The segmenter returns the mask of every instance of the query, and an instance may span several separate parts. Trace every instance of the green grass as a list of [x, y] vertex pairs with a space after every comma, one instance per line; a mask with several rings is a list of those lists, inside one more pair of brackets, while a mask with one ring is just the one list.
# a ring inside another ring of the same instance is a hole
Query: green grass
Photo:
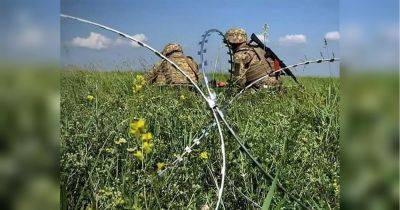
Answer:
[[[214, 208], [217, 200], [217, 191], [214, 178], [219, 182], [221, 160], [219, 139], [216, 129], [212, 130], [209, 136], [176, 168], [167, 172], [161, 177], [157, 176], [155, 167], [158, 162], [172, 163], [175, 154], [180, 154], [193, 138], [202, 128], [210, 123], [211, 112], [198, 94], [183, 88], [178, 88], [147, 86], [138, 93], [132, 93], [135, 72], [92, 72], [66, 71], [61, 73], [61, 201], [63, 209], [84, 208], [161, 209], [200, 209], [204, 204]], [[304, 87], [300, 89], [285, 77], [285, 91], [278, 93], [263, 91], [254, 93], [249, 91], [232, 104], [225, 114], [228, 120], [251, 151], [273, 176], [279, 171], [279, 180], [285, 188], [307, 205], [313, 208], [339, 208], [339, 136], [340, 130], [339, 115], [340, 103], [339, 80], [324, 78], [299, 78]], [[272, 180], [265, 178], [240, 149], [224, 127], [227, 153], [227, 175], [223, 199], [223, 204], [226, 209], [254, 209], [262, 205], [272, 184]], [[141, 162], [125, 149], [140, 146], [140, 141], [129, 135], [129, 124], [135, 117], [145, 119], [149, 129], [154, 135], [154, 150]], [[301, 208], [277, 187], [269, 208]], [[226, 89], [218, 89], [219, 105], [229, 98]], [[199, 152], [207, 151], [211, 157], [207, 160], [199, 159]], [[118, 145], [113, 142], [122, 137], [128, 140], [126, 144]], [[86, 99], [87, 95], [92, 95], [96, 98], [91, 103]], [[180, 99], [181, 94], [185, 96], [185, 100]]]

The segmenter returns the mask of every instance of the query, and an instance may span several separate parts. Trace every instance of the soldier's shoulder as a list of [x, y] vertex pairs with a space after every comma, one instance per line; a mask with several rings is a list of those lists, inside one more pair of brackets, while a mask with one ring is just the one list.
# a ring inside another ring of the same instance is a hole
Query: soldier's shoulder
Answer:
[[248, 50], [242, 50], [240, 51], [239, 51], [235, 53], [234, 54], [233, 56], [235, 60], [239, 61], [243, 61], [245, 62], [249, 60], [251, 58], [252, 52]]
[[186, 62], [187, 64], [187, 60], [183, 57], [177, 57], [170, 59], [178, 65], [181, 66], [186, 64], [187, 66]]
[[161, 63], [156, 67], [161, 68], [166, 68], [171, 64], [166, 60], [165, 60], [161, 61]]
[[237, 56], [239, 58], [245, 56], [249, 55], [248, 54], [246, 51], [239, 51], [237, 52], [236, 52], [232, 55], [236, 58]]
[[190, 60], [189, 61], [197, 65], [197, 63], [194, 59], [193, 57], [189, 56], [186, 57]]

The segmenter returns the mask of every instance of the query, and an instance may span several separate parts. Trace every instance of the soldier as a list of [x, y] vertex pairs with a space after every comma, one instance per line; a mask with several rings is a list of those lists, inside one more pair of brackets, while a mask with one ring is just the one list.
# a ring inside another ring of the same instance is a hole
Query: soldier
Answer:
[[162, 70], [160, 67], [162, 62], [161, 61], [157, 63], [153, 66], [153, 67], [146, 75], [146, 79], [149, 83], [154, 84], [162, 85], [166, 84], [165, 77], [164, 73], [160, 70]]
[[[254, 81], [274, 71], [274, 67], [276, 64], [274, 60], [270, 58], [265, 56], [266, 52], [261, 48], [257, 46], [247, 43], [247, 35], [245, 30], [240, 28], [232, 28], [227, 31], [225, 35], [225, 39], [232, 48], [234, 54], [233, 57], [234, 67], [233, 78], [233, 83], [237, 85], [242, 88]], [[253, 87], [257, 89], [264, 88], [279, 87], [281, 86], [281, 82], [278, 75], [271, 77], [267, 77], [255, 84]]]
[[[168, 62], [164, 60], [154, 66], [152, 71], [148, 75], [148, 80], [152, 83], [160, 84], [179, 85], [191, 85], [191, 83], [179, 70], [174, 67]], [[182, 48], [179, 44], [173, 44], [169, 43], [171, 44], [167, 44], [162, 52], [162, 54], [178, 65], [196, 84], [199, 82], [199, 71], [197, 63], [193, 59], [193, 58], [189, 56], [184, 56]]]

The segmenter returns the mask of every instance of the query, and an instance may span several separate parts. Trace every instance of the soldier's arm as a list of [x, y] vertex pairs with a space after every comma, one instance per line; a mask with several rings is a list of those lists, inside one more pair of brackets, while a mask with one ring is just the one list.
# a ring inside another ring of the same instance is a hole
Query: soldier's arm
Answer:
[[200, 82], [202, 79], [202, 75], [199, 69], [199, 65], [197, 63], [191, 56], [187, 56], [187, 59], [188, 57], [191, 63], [191, 66], [193, 66], [193, 69], [195, 74], [198, 81], [196, 82]]
[[155, 64], [145, 75], [145, 79], [150, 83], [154, 83], [156, 78], [157, 78], [158, 74], [161, 73], [160, 70], [161, 62], [159, 62]]
[[147, 82], [152, 83], [155, 77], [155, 75], [154, 68], [153, 68], [149, 70], [148, 70], [144, 76], [146, 81], [149, 81]]
[[193, 60], [194, 63], [196, 67], [197, 73], [198, 82], [202, 81], [203, 77], [201, 76], [203, 76], [199, 69], [199, 65]]
[[267, 73], [270, 73], [274, 71], [275, 69], [274, 70], [275, 63], [273, 59], [269, 57], [267, 58], [266, 59], [268, 66]]

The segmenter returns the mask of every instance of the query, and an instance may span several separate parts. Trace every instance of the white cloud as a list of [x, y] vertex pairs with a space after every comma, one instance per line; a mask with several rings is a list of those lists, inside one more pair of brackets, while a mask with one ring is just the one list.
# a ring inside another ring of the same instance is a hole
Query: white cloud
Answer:
[[[127, 40], [127, 39], [119, 37], [119, 38], [116, 39], [114, 45], [118, 46], [120, 45], [124, 45], [128, 43], [130, 43], [132, 47], [139, 47], [141, 46], [136, 43], [137, 42]], [[143, 34], [137, 34], [135, 35], [131, 35], [132, 37], [133, 38], [139, 41], [143, 42], [147, 41], [147, 37]]]
[[82, 47], [86, 48], [99, 50], [108, 48], [109, 46], [112, 42], [112, 40], [100, 34], [93, 32], [91, 32], [88, 38], [75, 37], [72, 41], [72, 45], [78, 47]]
[[[93, 32], [91, 32], [89, 36], [85, 38], [79, 37], [75, 37], [71, 42], [73, 46], [86, 48], [93, 49], [97, 50], [106, 49], [112, 46], [122, 46], [130, 44], [133, 47], [141, 47], [137, 43], [120, 37], [114, 40], [110, 39], [103, 35]], [[147, 37], [143, 34], [135, 34], [137, 35], [132, 35], [132, 37], [139, 41], [143, 42], [147, 40]]]
[[329, 32], [325, 34], [325, 38], [326, 40], [330, 40], [334, 41], [335, 40], [339, 40], [340, 38], [340, 33], [337, 31], [333, 31]]
[[279, 38], [279, 43], [282, 45], [290, 45], [306, 43], [306, 36], [302, 34], [294, 34], [292, 35], [288, 35]]

